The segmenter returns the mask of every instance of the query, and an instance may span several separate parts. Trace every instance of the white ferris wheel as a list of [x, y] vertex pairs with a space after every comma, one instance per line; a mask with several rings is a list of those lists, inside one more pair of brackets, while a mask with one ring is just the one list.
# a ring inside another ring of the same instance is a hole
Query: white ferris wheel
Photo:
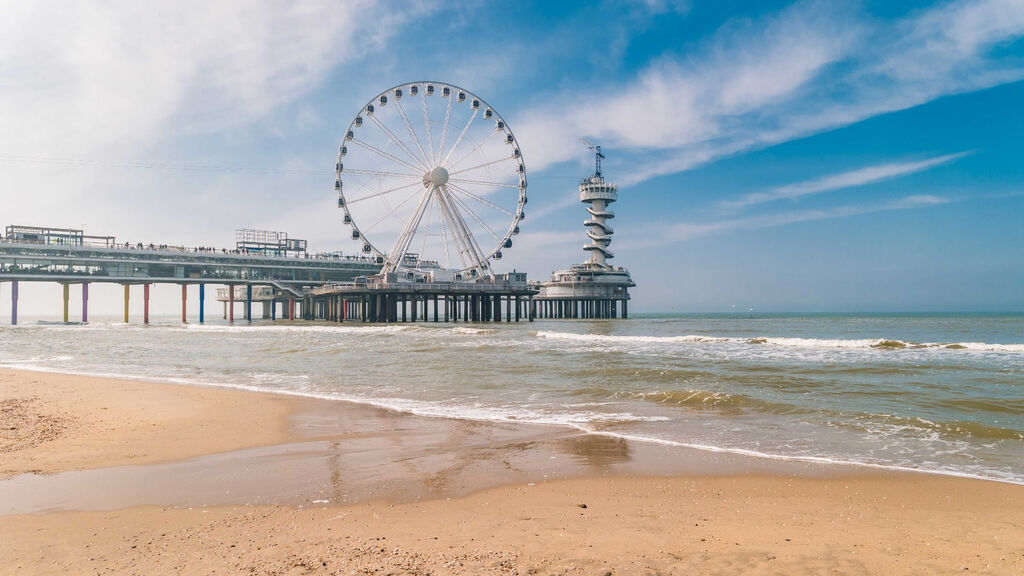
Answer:
[[510, 248], [525, 214], [527, 179], [520, 148], [509, 126], [489, 104], [465, 89], [442, 82], [412, 82], [393, 87], [370, 100], [349, 125], [338, 153], [335, 187], [344, 222], [351, 227], [351, 238], [362, 242], [362, 252], [383, 264], [382, 273], [399, 272], [401, 276], [413, 276], [415, 271], [427, 268], [450, 270], [454, 279], [470, 280], [493, 276], [489, 262], [502, 258], [502, 250]]

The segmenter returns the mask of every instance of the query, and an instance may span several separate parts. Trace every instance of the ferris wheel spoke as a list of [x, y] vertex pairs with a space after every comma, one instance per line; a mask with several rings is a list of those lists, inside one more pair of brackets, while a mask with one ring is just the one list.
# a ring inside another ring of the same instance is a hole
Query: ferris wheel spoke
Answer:
[[417, 156], [412, 150], [408, 148], [403, 141], [381, 121], [375, 116], [371, 114], [370, 118], [375, 125], [387, 136], [389, 140], [404, 151], [410, 159], [414, 161], [418, 166], [417, 170], [424, 170], [426, 165], [423, 159]]
[[483, 219], [462, 200], [458, 196], [452, 195], [452, 199], [460, 206], [469, 213], [472, 218], [498, 241], [501, 242], [502, 238], [494, 232], [492, 228], [486, 224]]
[[432, 165], [432, 157], [426, 153], [406, 114], [399, 100], [395, 100], [396, 107], [409, 133], [423, 157], [424, 164], [428, 167]]
[[411, 200], [417, 196], [418, 190], [414, 190], [408, 197], [382, 216], [369, 227], [360, 231], [365, 233], [370, 231], [378, 225], [390, 217], [392, 217], [397, 221], [401, 221], [396, 217], [394, 216], [396, 212]]
[[476, 108], [465, 126], [462, 130], [456, 141], [443, 159], [442, 164], [447, 165], [448, 162], [451, 156], [458, 147], [470, 126], [471, 126], [476, 117], [479, 112], [479, 108]]
[[425, 172], [426, 170], [422, 167], [411, 164], [366, 142], [353, 138], [351, 141], [356, 144], [381, 156], [403, 165], [415, 171]]
[[428, 143], [428, 148], [430, 151], [430, 159], [432, 164], [436, 164], [437, 159], [436, 156], [432, 136], [431, 127], [427, 104], [425, 93], [421, 93], [421, 102], [424, 120], [424, 124]]
[[504, 188], [515, 189], [521, 189], [521, 185], [515, 185], [498, 182], [450, 178], [448, 182], [453, 182], [461, 184], [471, 184]]
[[396, 240], [388, 254], [389, 267], [393, 268], [398, 266], [402, 262], [414, 235], [420, 224], [432, 193], [431, 189], [425, 187], [425, 193], [421, 194], [420, 201], [415, 211], [406, 224], [405, 228]]
[[382, 196], [418, 185], [422, 186], [422, 182], [417, 181], [412, 183], [379, 192], [374, 193], [364, 197], [352, 200], [347, 200], [347, 205], [349, 205], [364, 201], [369, 199]]
[[451, 258], [449, 250], [449, 246], [447, 241], [448, 235], [447, 227], [445, 225], [444, 214], [440, 207], [440, 203], [438, 203], [439, 219], [439, 225], [441, 232], [441, 241], [444, 251], [446, 267], [451, 268]]
[[419, 253], [420, 255], [425, 254], [426, 244], [429, 237], [430, 228], [432, 221], [434, 203], [428, 201], [428, 205], [426, 215], [426, 223], [423, 230], [422, 236], [423, 236]]
[[344, 169], [342, 174], [355, 174], [377, 176], [406, 177], [421, 179], [423, 175], [413, 174], [382, 171], [377, 171], [357, 169]]
[[456, 192], [460, 194], [474, 199], [481, 203], [494, 209], [508, 216], [514, 217], [515, 215], [513, 212], [506, 209], [479, 196], [470, 192], [467, 190], [456, 185], [450, 184], [449, 187]]
[[[469, 168], [465, 168], [454, 172], [449, 172], [449, 176], [453, 176], [486, 167], [492, 165], [507, 161], [514, 157], [504, 157], [477, 165]], [[451, 165], [453, 167], [458, 163], [456, 163]]]
[[452, 99], [450, 96], [447, 101], [445, 117], [442, 130], [440, 146], [438, 150], [438, 155], [444, 152], [452, 107]]
[[469, 268], [481, 262], [482, 256], [478, 250], [474, 250], [474, 244], [472, 236], [458, 212], [449, 204], [450, 196], [445, 188], [434, 188], [439, 204], [452, 229], [452, 233], [464, 267]]
[[456, 161], [448, 165], [449, 168], [453, 168], [458, 165], [467, 158], [478, 150], [493, 138], [496, 134], [503, 133], [499, 131], [495, 131], [482, 140], [472, 149]]

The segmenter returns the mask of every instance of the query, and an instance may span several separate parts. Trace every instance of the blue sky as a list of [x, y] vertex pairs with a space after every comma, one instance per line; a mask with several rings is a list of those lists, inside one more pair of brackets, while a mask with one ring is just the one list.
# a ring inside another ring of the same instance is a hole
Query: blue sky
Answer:
[[[81, 227], [127, 241], [231, 246], [235, 227], [282, 229], [322, 250], [356, 251], [334, 205], [333, 164], [344, 129], [369, 98], [396, 84], [427, 79], [462, 85], [486, 99], [507, 121], [519, 139], [529, 175], [529, 209], [522, 235], [498, 268], [527, 270], [534, 279], [584, 258], [584, 210], [576, 199], [576, 182], [590, 171], [592, 160], [578, 138], [599, 142], [607, 155], [604, 173], [621, 187], [612, 250], [636, 279], [635, 311], [853, 311], [1024, 310], [1024, 145], [1024, 4], [1017, 0], [938, 2], [396, 2], [362, 0], [345, 2], [92, 3], [5, 3], [0, 37], [0, 222]], [[49, 309], [60, 297], [43, 286], [22, 298], [28, 311]]]

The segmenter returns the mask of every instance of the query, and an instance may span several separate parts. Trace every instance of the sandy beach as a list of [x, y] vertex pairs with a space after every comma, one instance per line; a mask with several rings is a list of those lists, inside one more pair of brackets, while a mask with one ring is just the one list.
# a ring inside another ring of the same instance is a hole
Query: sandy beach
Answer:
[[0, 539], [1, 574], [609, 574], [1021, 574], [1024, 567], [1024, 488], [1014, 484], [861, 468], [775, 462], [628, 442], [555, 427], [481, 423], [418, 417], [353, 404], [213, 388], [0, 370]]

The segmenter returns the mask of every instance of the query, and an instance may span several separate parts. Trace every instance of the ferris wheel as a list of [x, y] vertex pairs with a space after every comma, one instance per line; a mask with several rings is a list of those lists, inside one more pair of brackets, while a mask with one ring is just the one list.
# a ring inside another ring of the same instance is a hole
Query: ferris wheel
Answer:
[[416, 82], [398, 85], [373, 97], [350, 123], [338, 153], [335, 188], [344, 223], [351, 227], [351, 238], [362, 243], [361, 251], [383, 263], [382, 273], [399, 272], [401, 276], [414, 277], [415, 271], [430, 268], [450, 271], [452, 278], [468, 280], [493, 276], [490, 261], [501, 259], [503, 250], [511, 247], [525, 213], [527, 180], [525, 166], [518, 142], [504, 119], [482, 99], [463, 88], [440, 82]]

